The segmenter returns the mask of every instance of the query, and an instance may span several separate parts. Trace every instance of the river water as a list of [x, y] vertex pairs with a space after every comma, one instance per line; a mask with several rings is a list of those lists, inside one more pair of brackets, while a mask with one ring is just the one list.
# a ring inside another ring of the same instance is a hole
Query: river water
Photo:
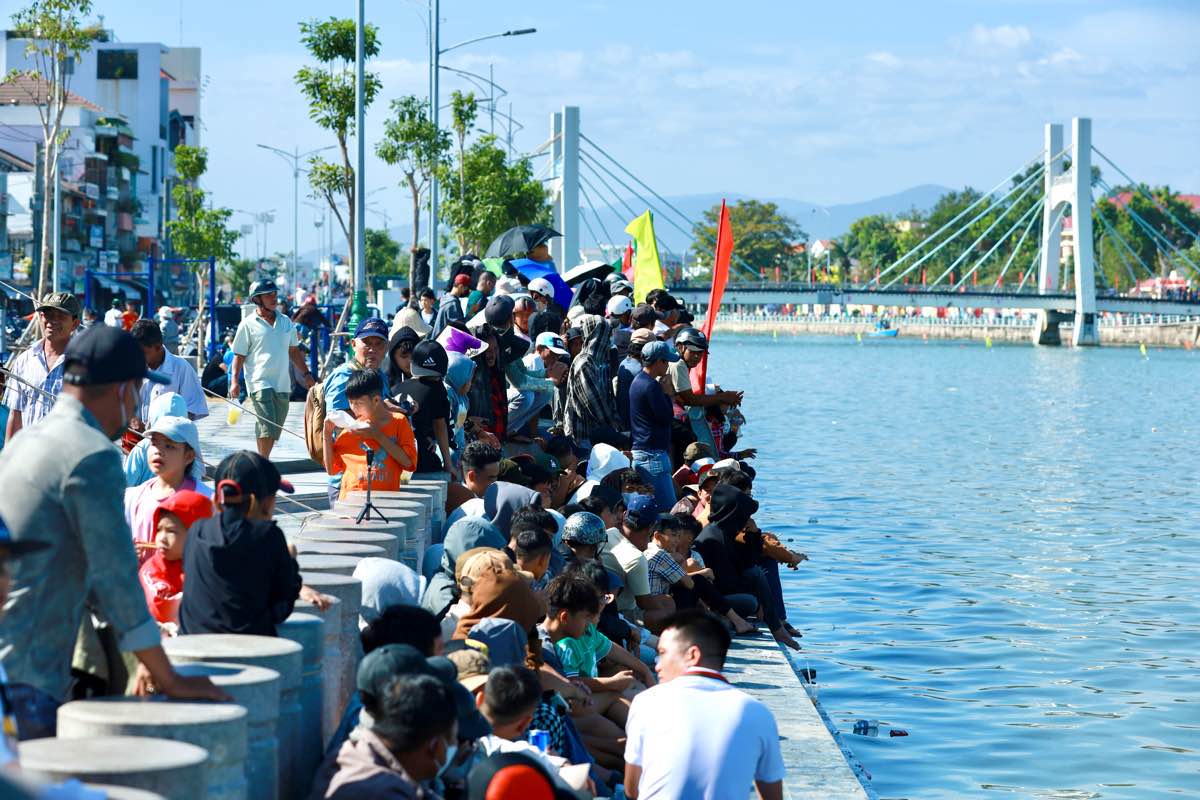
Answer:
[[[724, 387], [746, 389], [745, 446], [758, 446], [760, 522], [810, 555], [811, 561], [783, 579], [792, 620], [805, 634], [803, 655], [818, 673], [820, 699], [885, 798], [1033, 797], [1048, 798], [1200, 797], [1200, 507], [1194, 482], [1200, 470], [1200, 352], [1115, 349], [1080, 350], [901, 340], [720, 336], [713, 351], [715, 377]], [[880, 720], [883, 737], [852, 735], [857, 719]], [[887, 737], [888, 727], [906, 730], [908, 737]]]

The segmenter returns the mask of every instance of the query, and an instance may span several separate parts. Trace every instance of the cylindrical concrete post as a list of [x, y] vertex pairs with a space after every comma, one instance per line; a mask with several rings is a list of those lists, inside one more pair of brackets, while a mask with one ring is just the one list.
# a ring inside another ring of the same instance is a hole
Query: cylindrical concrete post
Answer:
[[322, 739], [327, 742], [329, 734], [340, 724], [340, 719], [344, 709], [340, 707], [343, 677], [341, 640], [342, 632], [342, 601], [335, 596], [329, 595], [333, 598], [330, 607], [323, 612], [308, 602], [298, 600], [295, 606], [295, 611], [320, 617], [323, 621], [322, 632], [323, 637], [321, 670], [322, 680]]
[[301, 692], [301, 736], [299, 756], [296, 761], [295, 786], [298, 797], [307, 797], [313, 776], [320, 765], [328, 722], [323, 722], [322, 670], [324, 621], [321, 617], [305, 613], [295, 612], [277, 628], [278, 635], [302, 645], [303, 650]]
[[276, 637], [229, 634], [193, 634], [164, 639], [163, 646], [167, 654], [173, 662], [231, 662], [259, 666], [274, 670], [280, 675], [280, 695], [277, 733], [279, 757], [278, 784], [280, 798], [290, 798], [294, 796], [292, 777], [295, 773], [294, 762], [299, 749], [301, 717], [300, 690], [302, 667], [302, 647], [294, 642]]
[[103, 792], [108, 800], [167, 800], [163, 796], [157, 793], [139, 789], [108, 784], [85, 783], [86, 788]]
[[403, 551], [407, 543], [410, 523], [407, 519], [393, 519], [389, 518], [387, 522], [377, 519], [365, 520], [358, 524], [353, 517], [328, 513], [317, 517], [313, 517], [306, 520], [301, 530], [301, 535], [316, 530], [336, 530], [348, 533], [360, 533], [364, 532], [379, 533], [395, 536], [398, 540], [398, 551]]
[[302, 571], [322, 572], [349, 576], [353, 575], [354, 569], [363, 557], [336, 555], [312, 554], [300, 554], [297, 559], [298, 565]]
[[323, 593], [335, 596], [341, 601], [340, 653], [339, 692], [337, 699], [337, 714], [331, 724], [336, 725], [356, 684], [357, 666], [362, 654], [358, 623], [361, 603], [361, 581], [352, 577], [327, 573], [301, 571], [303, 583]]
[[[380, 508], [389, 523], [402, 523], [404, 533], [397, 560], [409, 562], [414, 560], [418, 551], [423, 548], [422, 542], [427, 536], [427, 518], [423, 508], [395, 508]], [[343, 518], [348, 518], [351, 523], [361, 507], [349, 506], [350, 501], [340, 501], [333, 513], [338, 514]]]
[[[386, 517], [391, 518], [390, 512], [397, 510], [415, 512], [419, 514], [417, 529], [422, 528], [428, 524], [432, 507], [432, 498], [420, 492], [388, 493], [384, 496], [373, 492], [372, 503], [379, 508]], [[366, 493], [352, 492], [345, 498], [335, 501], [330, 509], [334, 514], [356, 516], [366, 502]]]
[[45, 738], [25, 741], [20, 744], [21, 771], [29, 777], [46, 781], [59, 782], [72, 778], [87, 782], [116, 785], [141, 789], [177, 800], [203, 800], [207, 782], [207, 763], [209, 756], [205, 749], [184, 742], [133, 736], [97, 736], [87, 739]]
[[290, 536], [289, 539], [297, 544], [302, 541], [354, 543], [368, 544], [384, 548], [385, 556], [394, 560], [398, 556], [403, 543], [402, 538], [395, 535], [362, 530], [330, 529], [313, 526], [303, 529], [299, 532]]
[[150, 699], [107, 697], [98, 699], [67, 702], [57, 712], [58, 737], [64, 739], [89, 739], [100, 736], [141, 736], [189, 743], [206, 750], [209, 755], [204, 797], [218, 800], [245, 800], [247, 793], [245, 770], [247, 743], [246, 709], [233, 703], [196, 703], [170, 702], [157, 698]]
[[386, 558], [387, 554], [383, 548], [376, 545], [353, 542], [329, 542], [306, 540], [296, 540], [295, 545], [298, 554], [315, 554]]
[[265, 667], [229, 662], [196, 662], [175, 664], [175, 669], [179, 674], [187, 676], [205, 676], [233, 698], [233, 702], [247, 709], [247, 739], [246, 776], [249, 797], [270, 800], [278, 797], [278, 729], [281, 676], [274, 670]]

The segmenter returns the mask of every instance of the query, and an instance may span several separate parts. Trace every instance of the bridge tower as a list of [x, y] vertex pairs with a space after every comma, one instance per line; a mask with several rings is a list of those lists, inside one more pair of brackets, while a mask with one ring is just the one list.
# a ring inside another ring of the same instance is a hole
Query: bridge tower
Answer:
[[579, 203], [579, 163], [580, 109], [575, 106], [566, 106], [559, 112], [553, 112], [551, 119], [551, 140], [552, 175], [551, 192], [553, 199], [553, 227], [563, 236], [550, 240], [551, 255], [560, 272], [564, 272], [579, 263], [579, 228], [580, 224]]
[[[1070, 205], [1073, 230], [1073, 257], [1075, 300], [1072, 341], [1075, 346], [1099, 346], [1099, 334], [1097, 329], [1091, 192], [1091, 119], [1077, 117], [1072, 120], [1072, 146], [1068, 154], [1063, 147], [1063, 127], [1058, 124], [1047, 124], [1045, 130], [1045, 202], [1043, 207], [1042, 244], [1038, 280], [1039, 293], [1046, 294], [1057, 292], [1060, 287], [1060, 250], [1063, 210]], [[1057, 345], [1061, 343], [1059, 324], [1069, 318], [1061, 311], [1045, 311], [1039, 313], [1039, 324], [1033, 335], [1036, 344]]]

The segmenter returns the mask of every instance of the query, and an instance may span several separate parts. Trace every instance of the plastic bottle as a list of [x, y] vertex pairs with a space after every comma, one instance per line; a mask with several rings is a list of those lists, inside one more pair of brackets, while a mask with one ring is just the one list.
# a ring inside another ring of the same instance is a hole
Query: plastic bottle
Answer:
[[855, 722], [852, 732], [857, 735], [866, 736], [878, 736], [879, 730], [879, 724], [877, 720], [860, 719]]
[[528, 736], [529, 742], [543, 753], [549, 752], [550, 740], [550, 735], [548, 731], [542, 730], [528, 730]]
[[227, 414], [227, 424], [231, 426], [236, 425], [239, 421], [242, 415], [242, 411], [241, 407], [235, 404], [230, 404]]

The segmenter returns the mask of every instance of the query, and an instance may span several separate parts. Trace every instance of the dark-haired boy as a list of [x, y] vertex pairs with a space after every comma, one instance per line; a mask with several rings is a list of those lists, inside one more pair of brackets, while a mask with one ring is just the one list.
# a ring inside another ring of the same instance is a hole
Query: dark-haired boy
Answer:
[[548, 533], [529, 520], [513, 524], [509, 547], [512, 552], [517, 569], [533, 575], [532, 587], [536, 592], [544, 587], [546, 582], [544, 579], [549, 568], [552, 548], [552, 539]]
[[[403, 413], [392, 411], [384, 401], [384, 376], [377, 368], [352, 372], [346, 383], [346, 396], [358, 426], [342, 430], [325, 451], [327, 472], [331, 475], [344, 474], [340, 486], [340, 496], [344, 497], [351, 492], [366, 490], [369, 486], [375, 490], [398, 490], [401, 484], [401, 471], [413, 471], [417, 463], [417, 449], [411, 424]], [[373, 452], [373, 461], [368, 463], [368, 453], [364, 447]]]
[[695, 521], [685, 515], [665, 515], [658, 519], [653, 529], [653, 540], [645, 551], [649, 569], [651, 595], [669, 594], [679, 609], [697, 608], [701, 600], [714, 612], [726, 618], [739, 635], [754, 632], [755, 627], [742, 618], [705, 575], [688, 573], [687, 564], [690, 545], [699, 529], [690, 525]]

